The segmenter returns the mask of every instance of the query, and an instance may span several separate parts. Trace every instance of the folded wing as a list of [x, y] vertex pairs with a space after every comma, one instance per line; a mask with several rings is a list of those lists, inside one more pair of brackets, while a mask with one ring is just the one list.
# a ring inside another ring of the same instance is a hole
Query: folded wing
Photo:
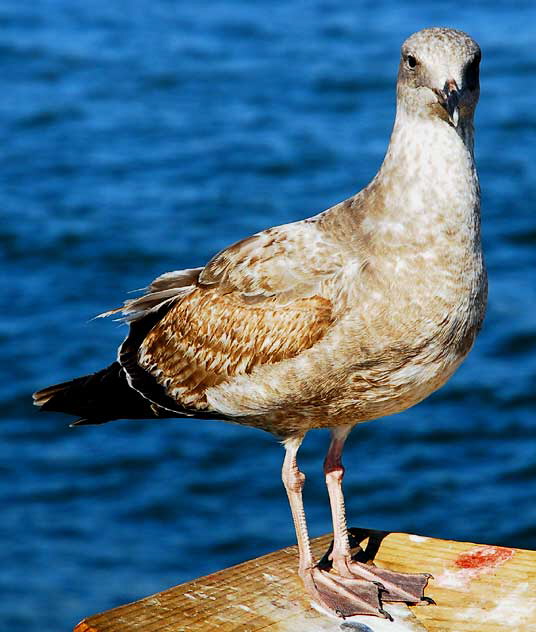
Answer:
[[131, 322], [130, 334], [120, 348], [119, 359], [127, 374], [131, 385], [155, 404], [177, 413], [210, 415], [210, 408], [205, 395], [206, 390], [236, 376], [250, 373], [256, 366], [275, 363], [295, 357], [323, 338], [333, 322], [331, 301], [323, 293], [323, 283], [337, 271], [342, 263], [335, 247], [324, 240], [314, 222], [306, 221], [270, 229], [240, 242], [221, 252], [202, 269], [171, 273], [158, 278], [150, 287], [148, 294], [126, 304], [123, 312]]

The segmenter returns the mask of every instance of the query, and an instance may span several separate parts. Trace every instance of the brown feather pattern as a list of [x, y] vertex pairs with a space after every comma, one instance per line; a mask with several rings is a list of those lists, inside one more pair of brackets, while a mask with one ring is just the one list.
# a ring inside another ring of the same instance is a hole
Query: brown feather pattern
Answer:
[[258, 365], [271, 364], [294, 357], [312, 346], [322, 338], [332, 322], [330, 300], [317, 296], [299, 299], [283, 307], [274, 302], [267, 302], [261, 306], [248, 304], [238, 293], [223, 293], [216, 289], [197, 288], [176, 303], [148, 334], [140, 348], [138, 356], [139, 364], [153, 376], [180, 405], [190, 408], [206, 409], [205, 389], [223, 382], [226, 378], [249, 373]]

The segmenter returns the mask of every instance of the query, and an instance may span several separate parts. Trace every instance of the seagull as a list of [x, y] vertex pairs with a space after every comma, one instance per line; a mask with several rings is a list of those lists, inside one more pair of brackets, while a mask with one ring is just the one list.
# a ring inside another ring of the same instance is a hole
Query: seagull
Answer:
[[[383, 604], [393, 601], [422, 604], [432, 601], [423, 594], [431, 575], [400, 573], [359, 562], [352, 558], [342, 487], [344, 471], [341, 457], [346, 438], [356, 424], [403, 411], [424, 399], [449, 379], [470, 351], [485, 315], [487, 280], [480, 238], [480, 191], [474, 158], [474, 114], [479, 96], [479, 68], [481, 53], [478, 44], [462, 31], [446, 28], [427, 28], [412, 35], [402, 44], [396, 93], [396, 117], [385, 159], [373, 180], [360, 192], [314, 217], [263, 230], [219, 252], [204, 267], [170, 272], [156, 278], [143, 294], [102, 315], [120, 314], [130, 328], [113, 364], [98, 372], [35, 392], [34, 403], [45, 411], [58, 411], [81, 417], [71, 425], [100, 424], [116, 419], [185, 417], [219, 419], [262, 429], [281, 438], [285, 451], [282, 473], [297, 536], [300, 576], [314, 604], [341, 618], [364, 614], [390, 618]], [[310, 428], [330, 428], [332, 438], [323, 464], [333, 520], [334, 540], [328, 569], [313, 559], [302, 498], [305, 477], [297, 465], [297, 451]]]

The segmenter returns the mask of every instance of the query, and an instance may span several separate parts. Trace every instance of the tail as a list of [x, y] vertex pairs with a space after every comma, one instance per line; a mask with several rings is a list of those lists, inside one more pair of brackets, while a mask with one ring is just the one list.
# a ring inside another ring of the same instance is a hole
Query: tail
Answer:
[[139, 393], [129, 386], [124, 372], [118, 361], [98, 372], [55, 385], [36, 392], [33, 396], [34, 404], [44, 411], [52, 411], [65, 413], [81, 417], [70, 425], [80, 425], [99, 424], [118, 419], [143, 419], [172, 416], [173, 414], [155, 406]]

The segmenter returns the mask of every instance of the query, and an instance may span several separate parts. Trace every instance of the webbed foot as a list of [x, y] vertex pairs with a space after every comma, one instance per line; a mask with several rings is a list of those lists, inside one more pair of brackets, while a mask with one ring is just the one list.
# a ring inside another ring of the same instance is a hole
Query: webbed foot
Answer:
[[353, 560], [336, 569], [343, 577], [351, 577], [372, 582], [378, 582], [383, 586], [384, 590], [381, 594], [381, 600], [385, 602], [405, 602], [411, 604], [415, 604], [434, 603], [432, 599], [424, 596], [424, 591], [432, 575], [428, 573], [406, 573], [398, 572], [359, 562]]
[[370, 615], [393, 619], [382, 607], [383, 588], [380, 582], [375, 579], [371, 581], [362, 578], [350, 577], [343, 577], [339, 575], [330, 573], [317, 567], [299, 573], [309, 593], [320, 606], [340, 617], [344, 618], [355, 615]]

